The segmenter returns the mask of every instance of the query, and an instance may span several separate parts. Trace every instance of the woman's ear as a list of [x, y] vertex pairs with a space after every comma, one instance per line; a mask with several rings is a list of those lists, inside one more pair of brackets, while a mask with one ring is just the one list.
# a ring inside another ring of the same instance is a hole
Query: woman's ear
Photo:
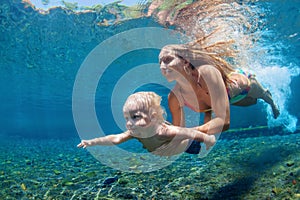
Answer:
[[191, 70], [189, 69], [189, 65], [184, 65], [184, 67], [183, 67], [186, 74], [190, 75], [191, 74]]

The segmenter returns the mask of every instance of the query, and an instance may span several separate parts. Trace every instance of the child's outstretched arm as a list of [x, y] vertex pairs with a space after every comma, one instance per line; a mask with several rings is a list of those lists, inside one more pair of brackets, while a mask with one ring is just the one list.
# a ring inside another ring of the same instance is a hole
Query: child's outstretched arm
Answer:
[[109, 135], [102, 137], [92, 139], [88, 140], [83, 140], [76, 146], [79, 148], [85, 148], [89, 146], [102, 145], [113, 145], [122, 143], [127, 141], [128, 140], [133, 138], [130, 134], [129, 130], [128, 132], [127, 130], [126, 132], [118, 134]]

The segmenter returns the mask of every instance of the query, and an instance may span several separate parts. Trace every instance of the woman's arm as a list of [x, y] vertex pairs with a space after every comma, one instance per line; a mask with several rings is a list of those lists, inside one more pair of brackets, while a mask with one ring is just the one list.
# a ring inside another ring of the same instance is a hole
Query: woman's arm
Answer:
[[174, 92], [172, 91], [171, 91], [168, 97], [168, 104], [172, 117], [172, 124], [176, 126], [179, 126], [184, 127], [185, 125], [185, 120], [183, 108], [181, 106]]
[[[209, 134], [216, 134], [229, 129], [230, 121], [230, 113], [229, 102], [225, 84], [223, 80], [220, 72], [214, 67], [209, 65], [205, 65], [200, 67], [201, 71], [201, 76], [204, 80], [206, 84], [208, 89], [208, 93], [210, 94], [211, 107], [214, 115], [212, 118], [208, 112], [205, 116], [205, 123], [202, 125], [195, 128], [200, 131]], [[211, 118], [211, 120], [208, 119]]]
[[212, 119], [212, 111], [208, 111], [204, 113], [204, 124], [208, 122]]
[[105, 146], [119, 144], [127, 141], [128, 140], [134, 138], [130, 135], [129, 131], [126, 131], [126, 132], [118, 134], [109, 135], [102, 137], [96, 138], [89, 140], [82, 140], [81, 143], [78, 144], [77, 147], [81, 147], [85, 148], [89, 146], [102, 145], [107, 145]]

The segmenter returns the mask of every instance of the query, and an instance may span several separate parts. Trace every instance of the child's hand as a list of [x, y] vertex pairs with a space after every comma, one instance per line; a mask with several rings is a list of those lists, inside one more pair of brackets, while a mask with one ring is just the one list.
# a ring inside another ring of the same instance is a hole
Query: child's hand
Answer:
[[81, 143], [80, 143], [76, 146], [79, 148], [86, 148], [87, 146], [91, 146], [91, 142], [88, 140], [82, 140]]

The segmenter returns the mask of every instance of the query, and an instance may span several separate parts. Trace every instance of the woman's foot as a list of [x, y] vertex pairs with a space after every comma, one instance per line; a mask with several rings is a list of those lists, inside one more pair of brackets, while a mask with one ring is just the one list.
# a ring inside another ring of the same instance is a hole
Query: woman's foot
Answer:
[[278, 119], [277, 118], [280, 114], [280, 112], [276, 105], [275, 104], [271, 106], [272, 108], [273, 115], [274, 119]]
[[280, 112], [278, 108], [275, 104], [273, 100], [271, 92], [268, 90], [266, 90], [264, 94], [265, 97], [264, 100], [271, 105], [272, 111], [273, 113], [273, 117], [276, 119], [280, 114]]

